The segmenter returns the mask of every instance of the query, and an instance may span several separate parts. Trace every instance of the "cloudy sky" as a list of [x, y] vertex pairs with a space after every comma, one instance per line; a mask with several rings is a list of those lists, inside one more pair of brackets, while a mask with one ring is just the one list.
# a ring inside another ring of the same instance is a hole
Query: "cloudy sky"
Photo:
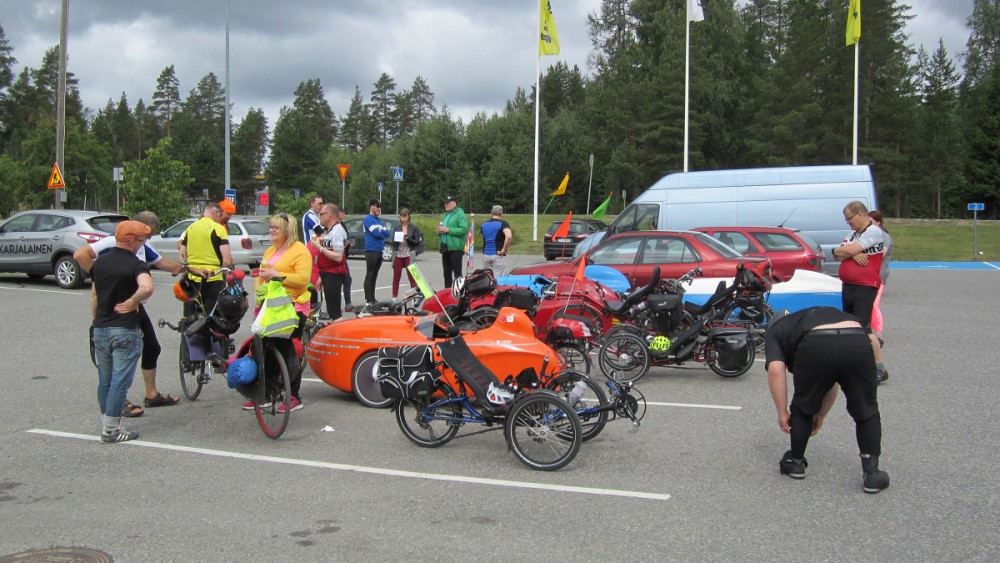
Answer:
[[[534, 80], [536, 59], [537, 3], [533, 0], [230, 0], [230, 84], [234, 121], [238, 122], [250, 107], [263, 108], [272, 128], [280, 106], [292, 104], [297, 84], [311, 78], [319, 78], [335, 114], [345, 112], [357, 85], [366, 101], [378, 76], [385, 71], [396, 80], [397, 91], [409, 88], [417, 74], [424, 77], [435, 95], [436, 106], [447, 104], [453, 114], [467, 119], [478, 111], [499, 112], [518, 86], [529, 89]], [[224, 81], [226, 0], [70, 0], [68, 49], [70, 71], [76, 74], [84, 104], [94, 110], [125, 94], [132, 107], [140, 97], [149, 104], [161, 70], [174, 64], [183, 97], [210, 71]], [[19, 66], [39, 67], [44, 50], [59, 43], [61, 0], [0, 0], [0, 20]], [[968, 33], [965, 23], [972, 10], [972, 0], [908, 0], [913, 17], [908, 27], [912, 44], [934, 50], [940, 36], [952, 57], [964, 51]], [[586, 71], [590, 48], [585, 17], [599, 7], [601, 0], [551, 0], [562, 49], [561, 57], [543, 57], [543, 67], [561, 59]]]

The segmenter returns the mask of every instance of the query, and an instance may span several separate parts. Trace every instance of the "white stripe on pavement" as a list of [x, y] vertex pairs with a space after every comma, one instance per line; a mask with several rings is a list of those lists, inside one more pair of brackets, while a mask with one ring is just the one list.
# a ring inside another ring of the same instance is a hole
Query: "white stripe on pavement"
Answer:
[[[668, 500], [670, 495], [664, 494], [622, 490], [527, 482], [408, 471], [288, 458], [173, 445], [140, 440], [121, 443], [115, 447], [126, 445], [190, 453], [211, 456], [326, 469], [395, 477], [452, 482], [521, 489], [528, 489], [605, 496], [655, 500]], [[76, 439], [99, 442], [99, 436], [73, 433], [42, 429], [33, 429], [26, 432], [56, 437]]]

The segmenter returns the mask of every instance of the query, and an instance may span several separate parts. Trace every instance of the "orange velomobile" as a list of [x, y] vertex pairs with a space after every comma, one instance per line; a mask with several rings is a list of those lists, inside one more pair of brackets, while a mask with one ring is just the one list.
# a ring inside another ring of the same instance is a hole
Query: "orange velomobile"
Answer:
[[[376, 316], [337, 320], [319, 331], [310, 341], [305, 353], [310, 367], [319, 378], [336, 389], [354, 394], [362, 404], [370, 407], [381, 408], [390, 406], [394, 400], [382, 396], [379, 385], [375, 378], [377, 371], [377, 353], [379, 348], [390, 346], [423, 345], [448, 338], [449, 319], [443, 314], [424, 316]], [[497, 320], [490, 327], [481, 329], [471, 323], [458, 325], [473, 354], [502, 381], [509, 375], [517, 375], [521, 370], [531, 367], [538, 373], [551, 372], [562, 368], [557, 355], [551, 347], [537, 339], [531, 319], [520, 309], [505, 307], [500, 310]]]

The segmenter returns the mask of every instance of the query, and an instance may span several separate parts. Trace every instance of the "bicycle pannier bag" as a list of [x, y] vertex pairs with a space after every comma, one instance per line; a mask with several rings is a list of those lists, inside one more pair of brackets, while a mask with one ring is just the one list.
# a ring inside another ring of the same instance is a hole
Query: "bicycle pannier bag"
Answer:
[[659, 333], [668, 333], [674, 331], [678, 327], [683, 315], [683, 295], [677, 294], [655, 294], [647, 296], [647, 305], [652, 314], [655, 327]]
[[420, 346], [388, 347], [380, 348], [378, 352], [378, 362], [377, 377], [382, 395], [386, 398], [419, 398], [426, 397], [433, 393], [435, 382], [442, 376], [434, 367], [430, 346]]
[[497, 286], [496, 278], [491, 270], [476, 270], [465, 277], [465, 289], [468, 296], [473, 297], [481, 296], [492, 292]]
[[534, 310], [538, 302], [538, 298], [532, 290], [527, 288], [510, 288], [498, 292], [494, 307], [498, 309], [503, 307], [508, 306], [530, 312]]

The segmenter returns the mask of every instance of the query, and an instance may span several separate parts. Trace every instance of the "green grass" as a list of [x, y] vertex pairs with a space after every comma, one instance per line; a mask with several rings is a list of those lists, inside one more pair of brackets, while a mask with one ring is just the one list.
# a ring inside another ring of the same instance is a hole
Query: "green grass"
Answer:
[[[896, 219], [887, 218], [886, 225], [894, 239], [895, 243], [893, 261], [973, 261], [973, 221], [965, 220]], [[510, 214], [504, 217], [511, 225], [514, 235], [511, 254], [528, 254], [542, 256], [542, 236], [552, 222], [564, 219], [565, 215], [550, 214], [539, 216], [538, 231], [538, 242], [531, 242], [532, 224], [532, 215]], [[979, 256], [978, 261], [1000, 261], [1000, 221], [979, 221], [977, 226]], [[436, 227], [441, 215], [413, 215], [414, 221], [426, 234], [428, 251], [435, 251], [437, 244]], [[489, 215], [475, 215], [476, 225], [488, 219]], [[481, 248], [481, 234], [477, 232], [477, 248]], [[608, 216], [604, 220], [610, 223], [614, 217]]]

